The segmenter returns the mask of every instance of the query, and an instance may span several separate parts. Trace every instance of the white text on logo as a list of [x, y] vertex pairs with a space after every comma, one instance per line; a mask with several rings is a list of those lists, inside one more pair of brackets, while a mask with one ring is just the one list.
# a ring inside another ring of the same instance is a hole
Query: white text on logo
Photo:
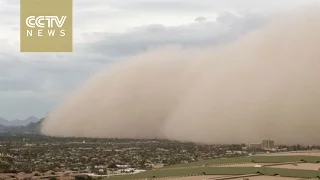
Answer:
[[26, 23], [28, 27], [33, 28], [37, 27], [41, 28], [45, 28], [45, 23], [43, 23], [43, 21], [47, 21], [47, 27], [49, 28], [53, 28], [54, 26], [55, 25], [60, 28], [64, 25], [65, 19], [66, 21], [67, 16], [62, 16], [59, 20], [59, 17], [57, 16], [40, 16], [36, 17], [34, 16], [30, 16], [26, 19]]
[[[67, 16], [61, 16], [61, 18], [60, 18], [57, 16], [28, 16], [30, 17], [26, 18], [26, 25], [30, 28], [53, 28], [55, 27], [62, 28], [66, 20]], [[55, 36], [55, 30], [53, 29], [49, 29], [47, 30], [48, 36]], [[34, 30], [31, 29], [27, 30], [27, 36], [33, 36], [33, 31]], [[39, 36], [43, 36], [43, 29], [42, 31], [41, 29], [37, 31], [37, 35]], [[65, 36], [65, 30], [61, 29], [60, 32], [60, 36]]]

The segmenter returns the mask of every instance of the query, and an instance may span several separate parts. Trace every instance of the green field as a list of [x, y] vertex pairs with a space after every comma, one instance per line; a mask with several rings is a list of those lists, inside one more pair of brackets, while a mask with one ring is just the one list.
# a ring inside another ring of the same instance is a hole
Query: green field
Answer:
[[107, 179], [114, 180], [134, 179], [145, 178], [152, 178], [153, 176], [157, 178], [164, 177], [175, 177], [193, 175], [202, 175], [203, 173], [207, 174], [216, 175], [227, 175], [225, 174], [232, 175], [249, 174], [256, 173], [256, 169], [251, 167], [239, 167], [235, 168], [229, 167], [201, 167], [197, 168], [186, 169], [168, 170], [160, 171], [162, 170], [150, 171], [133, 175], [127, 175], [115, 176]]
[[171, 166], [164, 167], [163, 169], [170, 168], [182, 167], [195, 166], [212, 165], [218, 164], [235, 163], [241, 163], [252, 162], [252, 158], [250, 157], [238, 157], [234, 158], [228, 158], [218, 159], [204, 160], [190, 163], [184, 164], [179, 164]]
[[299, 155], [295, 156], [251, 156], [251, 157], [254, 162], [263, 163], [267, 163], [288, 162], [301, 161], [305, 161], [311, 163], [319, 163], [320, 161], [320, 156], [306, 156]]
[[155, 178], [168, 177], [176, 177], [207, 174], [205, 175], [239, 175], [260, 173], [266, 175], [275, 176], [273, 175], [278, 175], [286, 177], [311, 178], [315, 178], [320, 177], [320, 171], [310, 170], [284, 169], [280, 168], [264, 167], [206, 167], [202, 165], [206, 165], [230, 164], [237, 163], [250, 163], [254, 162], [259, 163], [277, 163], [290, 162], [303, 161], [311, 163], [316, 163], [320, 162], [320, 156], [252, 156], [248, 157], [227, 158], [223, 159], [216, 159], [200, 161], [186, 164], [182, 164], [166, 167], [158, 170], [148, 171], [141, 173], [133, 175], [129, 175], [113, 176], [106, 179], [113, 180], [138, 179], [157, 177]]
[[171, 166], [165, 167], [162, 169], [171, 168], [182, 167], [195, 166], [212, 165], [221, 164], [240, 163], [249, 163], [253, 162], [258, 163], [279, 163], [286, 162], [305, 161], [311, 163], [319, 163], [320, 161], [320, 156], [303, 156], [297, 155], [299, 156], [252, 156], [240, 157], [232, 158], [216, 159], [199, 161], [186, 164], [179, 164]]
[[284, 169], [280, 168], [258, 167], [205, 167], [201, 168], [183, 169], [177, 170], [159, 171], [148, 171], [143, 173], [132, 175], [128, 175], [114, 176], [106, 179], [113, 180], [136, 179], [150, 178], [154, 177], [158, 178], [165, 177], [176, 177], [196, 175], [204, 175], [202, 174], [211, 175], [238, 175], [251, 174], [260, 173], [264, 175], [274, 176], [275, 175], [279, 175], [285, 177], [311, 178], [315, 178], [320, 177], [320, 172], [312, 170], [302, 170]]

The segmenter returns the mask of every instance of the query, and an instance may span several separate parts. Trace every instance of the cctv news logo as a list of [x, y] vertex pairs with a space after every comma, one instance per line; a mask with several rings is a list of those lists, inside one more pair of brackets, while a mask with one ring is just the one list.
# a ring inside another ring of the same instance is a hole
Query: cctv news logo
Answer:
[[[66, 30], [62, 28], [67, 18], [67, 16], [61, 16], [60, 18], [57, 16], [30, 16], [26, 18], [26, 24], [29, 28], [26, 33], [27, 33], [27, 36], [36, 36], [40, 37], [45, 35], [50, 37], [57, 36], [63, 37], [66, 36]], [[59, 28], [57, 32], [56, 26], [57, 27]], [[37, 31], [36, 29], [37, 27]]]
[[73, 35], [72, 0], [20, 0], [20, 52], [72, 52], [73, 48], [73, 41], [72, 39]]

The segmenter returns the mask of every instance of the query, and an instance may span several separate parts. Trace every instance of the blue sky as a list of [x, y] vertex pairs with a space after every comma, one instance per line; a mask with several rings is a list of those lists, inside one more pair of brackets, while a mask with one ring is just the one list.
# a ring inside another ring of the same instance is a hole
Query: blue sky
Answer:
[[32, 115], [42, 117], [52, 109], [71, 91], [80, 85], [91, 76], [109, 64], [145, 51], [152, 48], [174, 44], [196, 47], [209, 46], [232, 42], [249, 31], [262, 27], [267, 24], [270, 17], [280, 11], [291, 9], [304, 5], [320, 2], [316, 0], [205, 0], [198, 1], [191, 0], [74, 0], [74, 53], [19, 53], [19, 0], [0, 0], [0, 116], [9, 120], [18, 118], [22, 119]]

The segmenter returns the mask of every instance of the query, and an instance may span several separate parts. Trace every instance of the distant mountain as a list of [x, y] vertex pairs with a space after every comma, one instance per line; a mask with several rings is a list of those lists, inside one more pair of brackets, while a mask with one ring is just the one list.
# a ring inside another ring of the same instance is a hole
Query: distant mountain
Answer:
[[25, 126], [33, 122], [34, 123], [39, 122], [37, 121], [41, 120], [33, 116], [31, 116], [23, 120], [17, 120], [9, 121], [5, 119], [1, 118], [0, 119], [0, 124], [4, 125], [5, 126]]
[[9, 121], [0, 117], [0, 124], [6, 126], [8, 126], [10, 124]]
[[37, 118], [33, 116], [31, 116], [23, 120], [18, 120], [10, 121], [11, 124], [9, 125], [14, 126], [24, 126], [29, 124], [33, 122], [34, 123], [39, 121], [40, 119]]
[[32, 122], [27, 125], [23, 126], [10, 126], [0, 125], [0, 132], [4, 132], [19, 133], [31, 133], [40, 134], [41, 123], [42, 123], [44, 119], [41, 119], [37, 122]]

